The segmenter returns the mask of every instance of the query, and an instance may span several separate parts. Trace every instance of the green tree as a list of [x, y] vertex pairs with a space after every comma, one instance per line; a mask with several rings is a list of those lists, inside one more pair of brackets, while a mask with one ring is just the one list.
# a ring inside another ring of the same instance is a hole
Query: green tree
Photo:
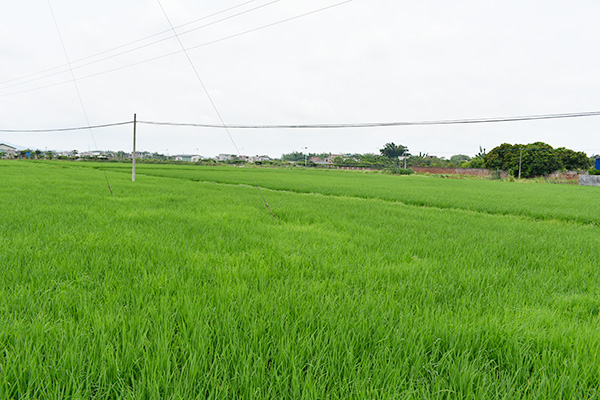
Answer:
[[481, 157], [475, 157], [461, 165], [464, 168], [485, 168], [484, 163], [484, 159]]
[[[527, 178], [538, 176], [547, 175], [560, 169], [560, 166], [556, 152], [550, 145], [542, 142], [536, 142], [528, 145], [523, 150], [521, 176]], [[513, 175], [518, 174], [518, 158], [517, 160], [517, 166], [511, 171]]]
[[556, 152], [561, 169], [566, 170], [585, 170], [590, 168], [592, 164], [590, 158], [583, 152], [576, 152], [572, 150], [562, 147], [556, 149]]
[[450, 161], [450, 162], [453, 166], [457, 167], [461, 165], [466, 162], [470, 161], [471, 159], [469, 156], [461, 154], [457, 154], [459, 155], [455, 155], [451, 156]]
[[364, 167], [373, 168], [381, 168], [390, 162], [390, 159], [384, 156], [371, 153], [367, 153], [360, 156], [359, 165]]
[[401, 145], [397, 145], [392, 142], [386, 144], [380, 151], [381, 155], [385, 156], [391, 159], [396, 159], [400, 156], [409, 156], [408, 147]]
[[286, 154], [282, 154], [282, 155], [281, 159], [285, 161], [290, 161], [294, 162], [303, 161], [305, 160], [305, 154], [302, 152], [298, 152], [297, 151], [290, 153]]
[[519, 144], [513, 145], [505, 143], [491, 150], [484, 158], [484, 167], [491, 169], [496, 169], [509, 171], [514, 176], [519, 176], [519, 163], [521, 163], [521, 177], [528, 178], [539, 176], [546, 175], [559, 170], [561, 166], [557, 152], [552, 146], [542, 142], [537, 142], [524, 145]]
[[342, 157], [341, 156], [337, 156], [332, 160], [334, 165], [339, 165], [343, 164], [344, 161]]
[[512, 145], [507, 143], [503, 143], [493, 149], [483, 157], [483, 167], [494, 170], [503, 170], [507, 171], [512, 169], [516, 164], [518, 167], [518, 161], [520, 149], [524, 145]]

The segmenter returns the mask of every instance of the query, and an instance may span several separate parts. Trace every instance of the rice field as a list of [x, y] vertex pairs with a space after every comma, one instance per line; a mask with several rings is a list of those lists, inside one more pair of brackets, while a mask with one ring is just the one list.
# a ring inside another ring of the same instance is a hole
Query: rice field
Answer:
[[[599, 398], [600, 394], [600, 194], [599, 188], [347, 172], [160, 165], [139, 165], [137, 182], [131, 183], [128, 164], [0, 161], [2, 215], [0, 219], [0, 398], [13, 399], [218, 399], [222, 398], [333, 399], [426, 399]], [[253, 184], [260, 185], [279, 222], [275, 224]], [[106, 188], [105, 172], [114, 190], [112, 197]]]

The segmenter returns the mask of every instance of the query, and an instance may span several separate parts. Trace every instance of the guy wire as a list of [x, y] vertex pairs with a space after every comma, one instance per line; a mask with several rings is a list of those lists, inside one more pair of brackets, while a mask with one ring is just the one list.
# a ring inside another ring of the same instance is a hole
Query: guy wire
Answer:
[[[51, 13], [60, 41], [69, 69], [72, 79], [74, 85], [77, 93], [78, 98], [90, 132], [95, 149], [98, 150], [98, 148], [93, 132], [86, 109], [84, 105], [77, 81], [74, 74], [68, 54], [56, 19], [50, 0], [47, 0]], [[111, 197], [113, 193], [106, 171], [103, 171]]]
[[[187, 51], [167, 14], [159, 0], [157, 0], [158, 4], [162, 11], [181, 48], [194, 72], [195, 75], [202, 87], [214, 110], [234, 147], [238, 155], [242, 155], [235, 141], [232, 136], [230, 131], [220, 113], [208, 90], [200, 76], [196, 68]], [[268, 209], [276, 224], [278, 225], [278, 222], [272, 210], [262, 192], [252, 173], [249, 173], [265, 205]]]

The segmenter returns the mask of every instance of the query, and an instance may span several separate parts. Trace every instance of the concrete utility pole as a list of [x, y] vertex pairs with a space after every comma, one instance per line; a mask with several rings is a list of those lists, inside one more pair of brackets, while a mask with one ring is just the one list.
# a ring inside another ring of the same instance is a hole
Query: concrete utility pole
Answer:
[[307, 164], [308, 151], [308, 147], [304, 147], [301, 149], [305, 149], [307, 152], [305, 155], [305, 169], [307, 168]]
[[407, 169], [407, 160], [408, 156], [398, 156], [399, 161], [403, 161], [404, 165], [404, 169]]
[[522, 149], [521, 147], [520, 152], [519, 166], [518, 179], [521, 179], [521, 171], [522, 159], [523, 147]]
[[133, 143], [132, 164], [132, 182], [135, 182], [136, 178], [136, 115], [134, 112], [133, 127]]

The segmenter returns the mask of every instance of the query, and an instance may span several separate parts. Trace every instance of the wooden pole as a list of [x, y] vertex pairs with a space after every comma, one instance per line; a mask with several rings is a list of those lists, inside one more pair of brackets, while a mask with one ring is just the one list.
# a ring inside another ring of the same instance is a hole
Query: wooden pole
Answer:
[[136, 115], [134, 112], [133, 127], [133, 143], [132, 164], [132, 182], [135, 182], [136, 178]]

